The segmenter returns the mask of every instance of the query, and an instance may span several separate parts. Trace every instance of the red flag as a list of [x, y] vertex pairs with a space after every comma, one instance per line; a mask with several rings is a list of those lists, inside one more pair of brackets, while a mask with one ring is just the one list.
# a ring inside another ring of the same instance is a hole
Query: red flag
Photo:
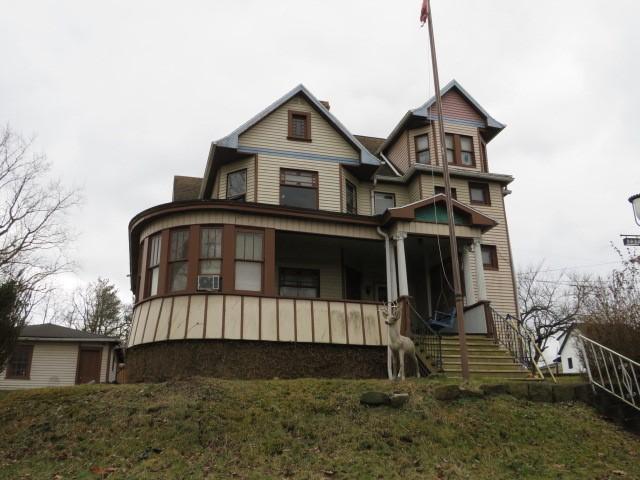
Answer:
[[422, 26], [426, 23], [430, 12], [429, 11], [429, 0], [423, 0], [420, 17], [420, 19]]

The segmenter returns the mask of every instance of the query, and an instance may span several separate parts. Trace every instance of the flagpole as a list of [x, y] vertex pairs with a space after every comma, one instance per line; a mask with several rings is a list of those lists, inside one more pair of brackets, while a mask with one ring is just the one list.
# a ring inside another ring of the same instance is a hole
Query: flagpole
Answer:
[[428, 27], [433, 75], [434, 81], [438, 126], [437, 132], [444, 178], [450, 245], [457, 322], [462, 373], [464, 381], [469, 381], [469, 370], [468, 353], [465, 333], [463, 296], [461, 284], [458, 251], [455, 229], [455, 222], [452, 201], [449, 168], [446, 154], [445, 135], [443, 122], [442, 103], [440, 88], [437, 62], [430, 0], [423, 0], [426, 7], [426, 19]]

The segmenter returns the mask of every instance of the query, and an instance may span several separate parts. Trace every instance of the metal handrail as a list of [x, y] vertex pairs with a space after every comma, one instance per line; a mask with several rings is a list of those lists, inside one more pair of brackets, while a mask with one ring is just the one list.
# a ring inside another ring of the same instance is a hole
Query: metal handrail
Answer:
[[[627, 404], [640, 411], [640, 384], [638, 380], [640, 376], [640, 363], [633, 360], [583, 335], [577, 336], [589, 379], [595, 394], [597, 387], [609, 393]], [[598, 374], [597, 378], [591, 364], [595, 363]], [[601, 365], [601, 360], [606, 374], [606, 382]], [[611, 370], [615, 375], [615, 381], [611, 375]]]
[[427, 334], [413, 334], [412, 336], [416, 347], [420, 346], [431, 360], [434, 366], [438, 368], [442, 368], [442, 338], [440, 334], [432, 328], [426, 320], [420, 315], [412, 304], [408, 302], [410, 308], [415, 315], [428, 332]]
[[[503, 316], [492, 307], [490, 307], [491, 315], [490, 321], [492, 325], [492, 333], [495, 341], [507, 349], [518, 363], [532, 372], [536, 371], [541, 378], [545, 378], [534, 359], [533, 348], [535, 344], [529, 336], [522, 332], [521, 326], [511, 315]], [[556, 381], [551, 371], [550, 371], [553, 381]]]

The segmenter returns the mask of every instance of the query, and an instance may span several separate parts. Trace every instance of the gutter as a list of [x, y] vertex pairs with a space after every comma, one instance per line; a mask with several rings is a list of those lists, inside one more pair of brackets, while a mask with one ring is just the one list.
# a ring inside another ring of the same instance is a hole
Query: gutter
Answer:
[[[430, 173], [442, 174], [443, 172], [442, 167], [413, 164], [405, 174], [399, 177], [381, 176], [376, 174], [376, 178], [383, 182], [403, 184], [408, 182], [415, 173]], [[451, 177], [465, 178], [486, 180], [495, 181], [505, 185], [507, 185], [514, 181], [514, 177], [510, 175], [488, 173], [472, 171], [467, 172], [456, 170], [449, 173]]]
[[[384, 238], [385, 246], [385, 252], [386, 260], [385, 265], [386, 269], [387, 301], [389, 301], [390, 290], [391, 280], [391, 273], [390, 269], [391, 265], [391, 260], [389, 236], [378, 226], [376, 229], [378, 234]], [[387, 345], [387, 371], [389, 380], [393, 380], [392, 357], [392, 353], [389, 345]], [[388, 302], [387, 311], [390, 315], [390, 304]]]

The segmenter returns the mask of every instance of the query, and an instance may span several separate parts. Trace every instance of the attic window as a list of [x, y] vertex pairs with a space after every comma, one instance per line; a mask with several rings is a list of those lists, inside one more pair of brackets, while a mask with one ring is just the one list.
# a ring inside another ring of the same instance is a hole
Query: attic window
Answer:
[[311, 141], [310, 113], [306, 112], [290, 111], [288, 113], [288, 139], [292, 140]]

